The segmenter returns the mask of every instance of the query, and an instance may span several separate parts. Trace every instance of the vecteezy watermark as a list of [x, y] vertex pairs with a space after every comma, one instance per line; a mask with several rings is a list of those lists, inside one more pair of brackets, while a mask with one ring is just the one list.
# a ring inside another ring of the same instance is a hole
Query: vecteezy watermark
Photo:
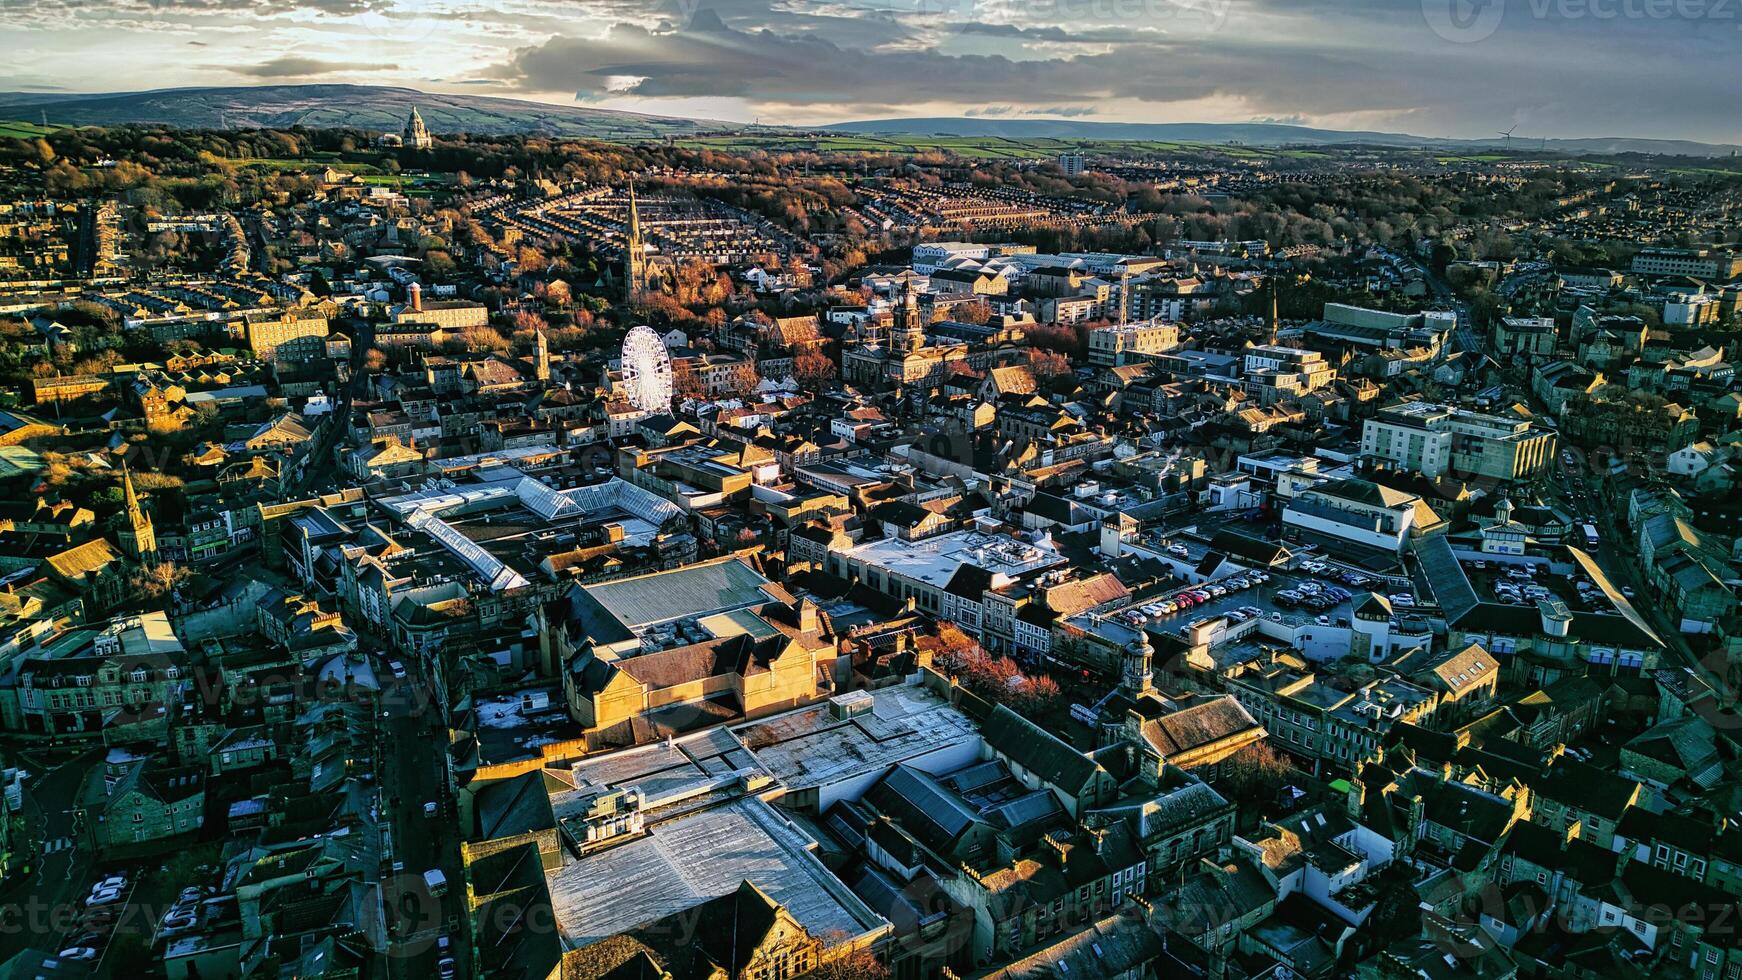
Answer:
[[1507, 0], [1422, 0], [1422, 10], [1428, 26], [1436, 35], [1449, 42], [1463, 44], [1480, 42], [1494, 36], [1505, 17]]
[[1428, 26], [1437, 36], [1451, 43], [1466, 44], [1487, 40], [1497, 32], [1510, 12], [1539, 21], [1685, 21], [1729, 24], [1742, 30], [1742, 0], [1422, 0], [1422, 10]]

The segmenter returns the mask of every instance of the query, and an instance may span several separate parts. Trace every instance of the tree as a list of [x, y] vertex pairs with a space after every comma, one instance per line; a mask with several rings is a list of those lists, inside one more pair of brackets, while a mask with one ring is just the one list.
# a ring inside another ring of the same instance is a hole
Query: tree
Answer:
[[799, 354], [794, 360], [794, 378], [810, 389], [820, 387], [835, 379], [836, 374], [836, 366], [832, 358], [818, 349], [810, 348]]
[[1031, 348], [1029, 354], [1031, 371], [1037, 378], [1047, 378], [1067, 375], [1072, 372], [1071, 362], [1066, 356], [1058, 352]]
[[484, 326], [471, 326], [463, 329], [459, 334], [458, 343], [465, 350], [476, 352], [489, 352], [503, 349], [508, 345], [503, 335], [492, 327]]
[[139, 604], [147, 606], [158, 606], [193, 575], [188, 568], [170, 562], [156, 562], [143, 565], [135, 571], [130, 581], [133, 595]]
[[820, 965], [815, 969], [801, 976], [801, 980], [888, 980], [892, 975], [887, 966], [877, 960], [869, 950], [859, 949]]
[[1233, 803], [1272, 803], [1292, 777], [1293, 769], [1287, 758], [1267, 743], [1261, 741], [1249, 745], [1230, 757], [1222, 783]]
[[989, 654], [973, 639], [953, 624], [944, 624], [927, 644], [933, 650], [935, 666], [945, 674], [953, 678], [966, 690], [987, 701], [1005, 705], [1029, 718], [1040, 718], [1052, 714], [1060, 705], [1062, 692], [1056, 681], [1046, 675], [1027, 675], [1014, 660]]

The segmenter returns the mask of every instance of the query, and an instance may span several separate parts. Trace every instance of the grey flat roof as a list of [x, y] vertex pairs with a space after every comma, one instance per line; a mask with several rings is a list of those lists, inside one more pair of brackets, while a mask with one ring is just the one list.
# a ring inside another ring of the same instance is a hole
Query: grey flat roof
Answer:
[[977, 754], [980, 742], [977, 726], [944, 698], [915, 683], [872, 690], [873, 710], [845, 720], [835, 718], [827, 702], [735, 727], [733, 732], [751, 748], [760, 763], [792, 791], [842, 782], [873, 773], [881, 774], [897, 764], [953, 748]]
[[836, 945], [888, 929], [888, 923], [858, 898], [807, 849], [813, 841], [760, 798], [749, 797], [656, 825], [647, 835], [576, 861], [549, 876], [548, 883], [560, 931], [569, 948], [582, 947], [736, 890], [747, 879], [783, 906], [812, 934]]
[[773, 597], [764, 589], [770, 581], [741, 561], [728, 559], [585, 586], [583, 591], [633, 632], [652, 624], [709, 613], [743, 608], [769, 601]]

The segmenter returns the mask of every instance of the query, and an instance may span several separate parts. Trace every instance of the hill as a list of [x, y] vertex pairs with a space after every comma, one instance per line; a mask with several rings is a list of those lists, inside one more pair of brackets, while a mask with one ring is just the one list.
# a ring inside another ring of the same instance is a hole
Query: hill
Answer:
[[[1012, 139], [1130, 140], [1263, 146], [1360, 145], [1406, 148], [1489, 149], [1505, 147], [1504, 139], [1467, 140], [1367, 131], [1342, 131], [1281, 124], [1145, 123], [1091, 122], [1061, 119], [905, 118], [845, 122], [822, 127], [835, 132], [998, 137]], [[1519, 138], [1514, 145], [1521, 150], [1544, 150], [1566, 154], [1646, 154], [1708, 157], [1729, 156], [1742, 150], [1742, 146], [1689, 141], [1611, 137], [1535, 140]]]
[[631, 140], [733, 128], [730, 124], [482, 96], [430, 94], [407, 88], [337, 84], [317, 84], [170, 89], [124, 93], [48, 96], [38, 93], [0, 93], [0, 116], [39, 123], [45, 113], [53, 126], [159, 124], [182, 128], [226, 128], [350, 127], [397, 132], [415, 106], [433, 133], [532, 134]]

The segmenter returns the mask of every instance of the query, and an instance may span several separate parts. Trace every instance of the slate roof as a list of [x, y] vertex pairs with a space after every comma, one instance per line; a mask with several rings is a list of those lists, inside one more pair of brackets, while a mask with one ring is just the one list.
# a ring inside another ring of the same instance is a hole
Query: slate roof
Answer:
[[534, 770], [514, 777], [485, 784], [476, 789], [474, 808], [477, 818], [480, 840], [491, 840], [555, 828], [556, 820], [544, 778], [540, 771]]
[[1106, 771], [1094, 760], [1004, 705], [997, 705], [982, 724], [981, 733], [988, 745], [1049, 784], [1073, 795], [1081, 791], [1098, 774]]
[[1144, 738], [1165, 757], [1190, 752], [1220, 741], [1263, 729], [1258, 723], [1233, 696], [1225, 695], [1185, 709], [1145, 721], [1142, 728]]

